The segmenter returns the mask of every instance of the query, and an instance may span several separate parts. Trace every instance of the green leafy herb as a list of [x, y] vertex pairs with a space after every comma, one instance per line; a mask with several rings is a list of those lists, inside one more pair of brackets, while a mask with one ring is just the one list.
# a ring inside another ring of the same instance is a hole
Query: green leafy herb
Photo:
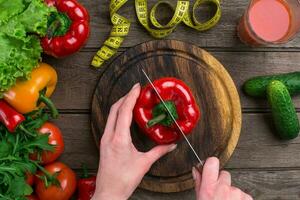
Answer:
[[44, 169], [39, 165], [39, 161], [34, 161], [30, 159], [30, 154], [36, 152], [40, 152], [44, 150], [50, 151], [54, 151], [54, 146], [48, 144], [49, 135], [45, 134], [38, 134], [37, 130], [49, 119], [48, 114], [41, 110], [33, 112], [25, 116], [26, 118], [22, 125], [26, 127], [26, 129], [32, 133], [30, 136], [20, 129], [19, 129], [14, 133], [9, 132], [4, 125], [0, 124], [0, 199], [15, 200], [26, 200], [25, 196], [32, 194], [32, 188], [26, 182], [26, 173], [30, 173], [35, 174], [38, 169]]

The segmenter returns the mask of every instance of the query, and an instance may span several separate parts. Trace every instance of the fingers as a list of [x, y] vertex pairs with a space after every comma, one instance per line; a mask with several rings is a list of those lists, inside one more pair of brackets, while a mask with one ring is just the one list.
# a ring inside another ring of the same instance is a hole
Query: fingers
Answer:
[[119, 136], [129, 136], [130, 131], [123, 131], [130, 128], [132, 120], [132, 112], [136, 103], [137, 98], [139, 97], [140, 91], [140, 84], [135, 84], [131, 90], [126, 96], [120, 108], [119, 109], [116, 127], [116, 133], [119, 134], [121, 135]]
[[222, 170], [220, 173], [219, 178], [219, 183], [227, 185], [229, 185], [230, 187], [231, 183], [231, 176], [229, 172], [227, 171]]
[[232, 186], [231, 188], [231, 192], [230, 192], [232, 197], [235, 197], [231, 199], [235, 200], [253, 200], [253, 198], [251, 196], [244, 192], [240, 189], [236, 187]]
[[147, 161], [147, 165], [148, 163], [150, 166], [156, 161], [164, 155], [176, 149], [177, 145], [176, 144], [172, 144], [170, 145], [160, 145], [155, 147], [146, 153], [145, 152], [145, 157]]
[[117, 101], [111, 108], [110, 111], [106, 125], [102, 139], [102, 140], [106, 140], [108, 141], [112, 139], [114, 135], [116, 123], [117, 118], [118, 114], [118, 111], [123, 102], [125, 97], [123, 97]]
[[[194, 168], [193, 166], [192, 171], [193, 178], [195, 182], [195, 190], [197, 197], [199, 192], [200, 191], [201, 183], [201, 175], [197, 168], [195, 166]], [[198, 197], [197, 198], [198, 200]]]
[[212, 157], [207, 159], [203, 168], [202, 179], [202, 180], [201, 184], [210, 185], [218, 181], [219, 173], [219, 161], [216, 157]]
[[244, 200], [253, 200], [253, 198], [249, 195], [245, 193], [243, 199]]
[[231, 189], [231, 196], [234, 197], [233, 200], [243, 200], [244, 194], [239, 188], [232, 186]]

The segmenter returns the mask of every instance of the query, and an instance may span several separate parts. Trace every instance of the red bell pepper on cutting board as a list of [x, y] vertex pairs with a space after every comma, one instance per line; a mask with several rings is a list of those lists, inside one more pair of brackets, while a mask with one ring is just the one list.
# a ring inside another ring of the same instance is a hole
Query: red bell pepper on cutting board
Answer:
[[58, 13], [52, 13], [48, 21], [48, 33], [46, 37], [42, 38], [41, 44], [45, 53], [51, 55], [55, 57], [64, 57], [68, 55], [72, 54], [78, 51], [86, 42], [89, 36], [90, 32], [89, 21], [90, 21], [88, 12], [84, 7], [75, 0], [44, 0], [49, 6], [53, 6], [57, 8]]
[[[181, 138], [181, 134], [158, 97], [149, 83], [142, 90], [134, 109], [134, 119], [144, 133], [158, 144], [168, 144], [173, 143]], [[200, 117], [200, 112], [195, 100], [188, 86], [182, 81], [175, 78], [162, 78], [152, 82], [165, 102], [174, 117], [183, 131], [186, 135], [190, 133], [196, 125]]]

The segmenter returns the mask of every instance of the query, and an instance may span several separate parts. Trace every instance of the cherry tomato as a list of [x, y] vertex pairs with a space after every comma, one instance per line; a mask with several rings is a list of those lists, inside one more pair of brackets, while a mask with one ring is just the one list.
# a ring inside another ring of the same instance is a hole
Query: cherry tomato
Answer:
[[40, 200], [34, 195], [29, 195], [31, 196], [26, 196], [27, 200]]
[[[56, 177], [60, 184], [60, 186], [55, 185], [51, 185], [47, 187], [45, 186], [44, 182], [40, 179], [37, 180], [36, 185], [35, 191], [40, 200], [69, 200], [75, 191], [76, 189], [76, 176], [74, 172], [67, 166], [64, 164], [60, 162], [55, 162], [53, 163], [48, 165], [44, 167], [46, 171], [47, 171], [52, 175], [56, 173], [58, 173], [57, 177]], [[39, 172], [38, 173], [39, 175], [43, 175], [43, 173]]]
[[[53, 153], [52, 151], [43, 151], [41, 155], [41, 164], [45, 165], [53, 162], [63, 153], [64, 149], [64, 144], [62, 134], [59, 128], [52, 123], [48, 122], [46, 122], [39, 130], [40, 133], [43, 134], [50, 134], [49, 137], [49, 141], [48, 143], [52, 145], [55, 145]], [[33, 160], [36, 160], [38, 155], [34, 154], [29, 157]]]
[[34, 175], [29, 172], [27, 172], [26, 175], [26, 183], [31, 186], [33, 185], [34, 181]]

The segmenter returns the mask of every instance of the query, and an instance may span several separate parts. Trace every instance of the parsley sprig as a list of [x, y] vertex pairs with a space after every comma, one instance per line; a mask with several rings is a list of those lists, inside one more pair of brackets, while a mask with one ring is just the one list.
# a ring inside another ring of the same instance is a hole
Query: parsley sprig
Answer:
[[52, 151], [54, 150], [54, 146], [49, 144], [48, 143], [49, 134], [38, 134], [38, 129], [49, 119], [49, 115], [41, 109], [25, 116], [26, 119], [23, 124], [27, 131], [21, 129], [17, 129], [16, 133], [10, 133], [4, 125], [0, 124], [0, 199], [7, 200], [26, 200], [25, 196], [30, 195], [33, 191], [30, 185], [26, 184], [26, 173], [35, 174], [37, 170], [44, 169], [39, 163], [39, 161], [35, 161], [30, 159], [30, 154], [37, 152], [42, 152], [43, 150]]

